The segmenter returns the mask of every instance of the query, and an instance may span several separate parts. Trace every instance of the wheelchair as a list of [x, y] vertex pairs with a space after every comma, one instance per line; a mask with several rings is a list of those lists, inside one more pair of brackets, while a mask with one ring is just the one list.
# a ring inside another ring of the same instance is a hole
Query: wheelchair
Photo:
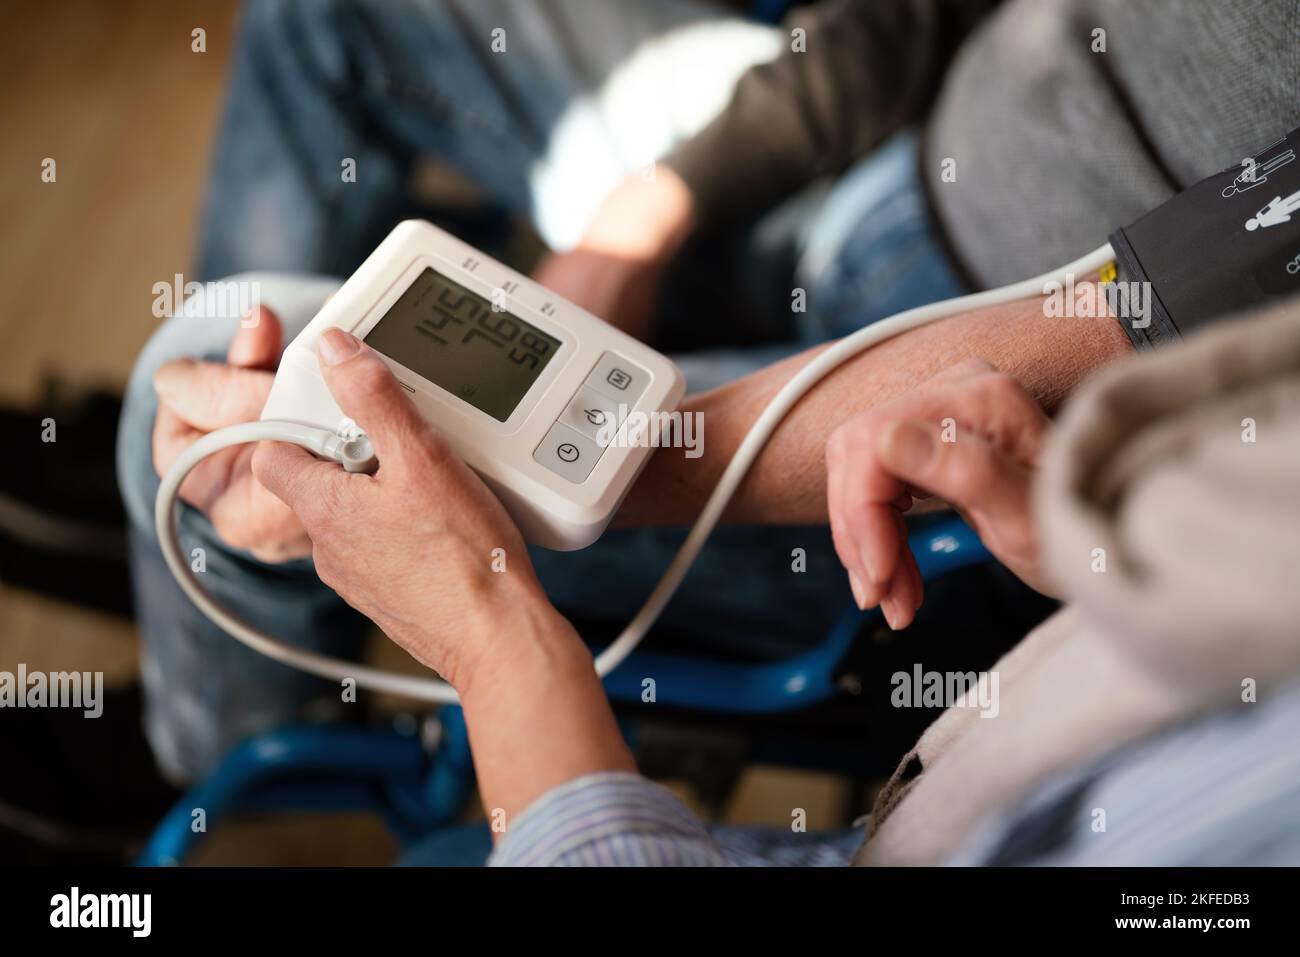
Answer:
[[[1000, 571], [1011, 591], [1000, 609], [1010, 620], [1004, 633], [987, 642], [976, 625], [964, 631], [962, 611], [942, 622], [945, 633], [955, 634], [947, 652], [921, 647], [913, 635], [894, 640], [877, 608], [864, 613], [850, 604], [815, 646], [778, 660], [718, 661], [664, 649], [656, 631], [630, 659], [603, 680], [620, 725], [648, 777], [671, 777], [684, 772], [662, 745], [664, 727], [707, 728], [742, 746], [703, 761], [697, 752], [686, 771], [706, 804], [719, 807], [744, 766], [757, 763], [842, 774], [858, 783], [867, 776], [885, 777], [934, 715], [894, 709], [877, 685], [898, 669], [910, 669], [918, 654], [941, 655], [937, 667], [984, 668], [1054, 606], [1046, 599], [1032, 598], [994, 561], [972, 530], [954, 515], [921, 520], [908, 537], [926, 587], [971, 571]], [[135, 862], [143, 867], [183, 864], [207, 832], [235, 813], [313, 811], [377, 813], [402, 847], [409, 847], [462, 821], [475, 793], [475, 777], [462, 709], [446, 705], [418, 721], [409, 717], [376, 727], [316, 725], [292, 726], [256, 734], [235, 747], [206, 779], [181, 798], [159, 823]], [[941, 603], [949, 608], [977, 594], [987, 597], [989, 582], [977, 579]], [[655, 677], [654, 702], [643, 701], [645, 675]], [[865, 791], [851, 790], [850, 802], [865, 810]], [[195, 827], [195, 809], [203, 809], [204, 827]], [[874, 682], [871, 695], [861, 693], [866, 680]]]

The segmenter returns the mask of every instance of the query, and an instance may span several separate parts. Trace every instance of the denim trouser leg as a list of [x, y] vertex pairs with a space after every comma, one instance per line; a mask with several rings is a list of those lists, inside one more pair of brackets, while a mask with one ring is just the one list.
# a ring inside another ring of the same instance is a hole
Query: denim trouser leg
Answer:
[[[159, 366], [180, 355], [222, 360], [239, 319], [189, 315], [168, 320], [150, 341], [137, 362], [129, 384], [118, 434], [118, 476], [129, 516], [132, 569], [139, 625], [144, 642], [142, 668], [146, 698], [146, 729], [162, 768], [177, 780], [190, 780], [205, 773], [238, 739], [252, 732], [304, 717], [313, 700], [342, 707], [339, 689], [248, 650], [207, 620], [182, 593], [163, 562], [154, 530], [153, 507], [159, 481], [153, 466], [151, 442], [156, 403], [151, 377]], [[309, 560], [270, 567], [224, 545], [201, 514], [186, 505], [179, 527], [186, 553], [203, 548], [203, 583], [215, 596], [253, 624], [294, 643], [355, 657], [369, 625], [318, 580]], [[249, 276], [235, 278], [260, 283], [261, 300], [281, 314], [289, 339], [312, 317], [337, 282], [305, 277]]]
[[794, 281], [808, 291], [808, 309], [797, 318], [799, 340], [809, 345], [841, 337], [880, 320], [915, 307], [963, 295], [968, 291], [943, 249], [922, 181], [918, 137], [911, 131], [903, 131], [845, 173], [830, 190], [816, 213], [806, 219], [797, 242], [800, 252]]
[[783, 44], [780, 32], [698, 0], [550, 0], [546, 4], [490, 0], [252, 0], [242, 8], [224, 115], [221, 121], [200, 238], [200, 279], [208, 280], [252, 269], [348, 275], [408, 208], [408, 182], [414, 160], [432, 155], [465, 173], [500, 205], [530, 217], [549, 246], [565, 249], [576, 241], [604, 195], [624, 176], [642, 169], [703, 126], [725, 106], [735, 80], [750, 65], [775, 57]]

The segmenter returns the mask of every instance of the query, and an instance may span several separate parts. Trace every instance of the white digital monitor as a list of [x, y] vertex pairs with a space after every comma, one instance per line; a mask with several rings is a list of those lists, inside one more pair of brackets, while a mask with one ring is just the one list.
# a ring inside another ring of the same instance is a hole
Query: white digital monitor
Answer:
[[394, 229], [286, 349], [262, 417], [335, 430], [346, 420], [323, 382], [315, 352], [317, 338], [326, 327], [341, 327], [362, 339], [385, 360], [422, 415], [437, 428], [502, 501], [529, 542], [560, 550], [582, 549], [600, 536], [652, 451], [628, 422], [675, 409], [685, 389], [681, 372], [664, 356], [541, 286], [426, 222], [406, 221]]

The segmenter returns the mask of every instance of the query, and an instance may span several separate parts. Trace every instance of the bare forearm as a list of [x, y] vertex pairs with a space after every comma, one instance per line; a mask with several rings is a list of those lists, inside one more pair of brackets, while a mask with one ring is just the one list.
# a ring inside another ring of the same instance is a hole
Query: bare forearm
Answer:
[[[1111, 318], [1045, 319], [1040, 299], [955, 316], [888, 341], [853, 359], [825, 379], [790, 412], [759, 457], [726, 515], [729, 521], [775, 524], [826, 522], [825, 440], [851, 416], [903, 393], [964, 358], [979, 357], [1014, 377], [1050, 412], [1094, 369], [1131, 350], [1122, 328]], [[520, 616], [497, 620], [498, 629], [508, 633], [510, 653], [487, 656], [461, 690], [484, 805], [490, 819], [504, 811], [506, 823], [546, 791], [581, 775], [604, 770], [634, 770], [634, 762], [620, 735], [588, 655], [566, 621], [543, 602], [519, 602]], [[820, 346], [712, 392], [688, 397], [682, 409], [704, 413], [704, 455], [688, 460], [679, 448], [658, 450], [618, 516], [620, 524], [667, 525], [691, 522], [754, 420], [783, 384], [824, 348]], [[493, 646], [498, 652], [507, 634], [497, 634]]]
[[[506, 830], [519, 813], [550, 789], [578, 777], [600, 771], [635, 771], [635, 763], [618, 729], [589, 654], [567, 621], [542, 600], [525, 616], [500, 616], [496, 634], [484, 636], [499, 647], [507, 638], [511, 651], [486, 656], [461, 692], [482, 802], [490, 824], [503, 820]], [[494, 840], [504, 833], [494, 826]]]
[[[958, 315], [891, 339], [852, 359], [817, 385], [785, 418], [740, 487], [726, 515], [727, 521], [764, 524], [820, 523], [826, 521], [824, 443], [837, 426], [859, 412], [900, 395], [940, 371], [970, 357], [979, 357], [1018, 380], [1050, 414], [1091, 371], [1132, 349], [1125, 334], [1113, 317], [1045, 318], [1041, 299], [1033, 299]], [[704, 455], [686, 459], [679, 448], [658, 450], [617, 516], [620, 525], [682, 525], [692, 521], [752, 423], [781, 386], [826, 346], [806, 352], [711, 392], [686, 397], [682, 410], [704, 414]]]

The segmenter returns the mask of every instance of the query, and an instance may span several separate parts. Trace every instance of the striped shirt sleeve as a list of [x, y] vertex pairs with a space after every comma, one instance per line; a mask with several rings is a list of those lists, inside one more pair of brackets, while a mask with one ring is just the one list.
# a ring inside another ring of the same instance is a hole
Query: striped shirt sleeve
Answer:
[[698, 820], [672, 792], [636, 774], [625, 772], [602, 772], [581, 777], [551, 789], [517, 817], [489, 859], [490, 866], [725, 866], [731, 863]]

